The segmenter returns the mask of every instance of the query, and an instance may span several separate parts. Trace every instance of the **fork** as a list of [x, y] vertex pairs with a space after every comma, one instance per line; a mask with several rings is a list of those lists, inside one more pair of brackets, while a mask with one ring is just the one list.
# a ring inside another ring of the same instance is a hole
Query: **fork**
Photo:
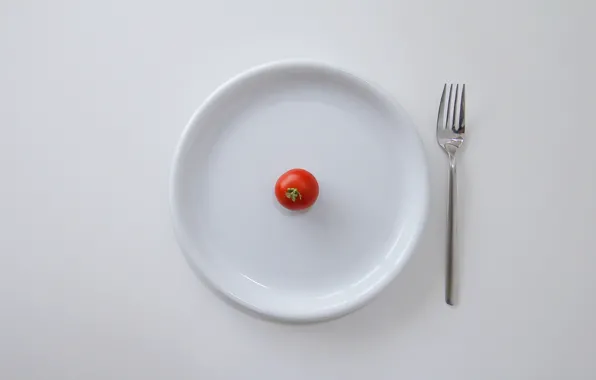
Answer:
[[446, 261], [445, 294], [445, 302], [449, 305], [454, 306], [453, 287], [454, 258], [456, 229], [456, 203], [457, 199], [456, 166], [456, 152], [463, 145], [465, 132], [465, 83], [459, 92], [459, 83], [455, 87], [455, 94], [453, 94], [453, 83], [449, 87], [448, 96], [446, 99], [447, 91], [447, 84], [445, 84], [442, 94], [438, 113], [437, 126], [437, 141], [449, 157], [450, 171], [449, 169], [448, 191], [449, 195], [448, 208], [447, 260]]

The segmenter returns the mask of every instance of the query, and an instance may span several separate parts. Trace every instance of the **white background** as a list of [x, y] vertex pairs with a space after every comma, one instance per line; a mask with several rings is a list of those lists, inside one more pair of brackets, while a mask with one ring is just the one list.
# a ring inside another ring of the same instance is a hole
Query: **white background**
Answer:
[[[103, 1], [4, 1], [0, 8], [0, 379], [37, 379], [454, 379], [594, 379], [596, 375], [596, 200], [595, 120], [596, 58], [594, 51], [596, 3], [590, 0], [410, 1], [401, 0]], [[168, 183], [171, 158], [183, 128], [195, 108], [222, 82], [242, 70], [267, 61], [295, 57], [316, 59], [344, 67], [386, 88], [409, 111], [425, 143], [431, 168], [432, 210], [423, 242], [398, 279], [369, 306], [343, 319], [319, 325], [290, 326], [261, 321], [234, 310], [212, 295], [194, 276], [177, 248], [169, 222]], [[443, 303], [443, 281], [447, 160], [433, 138], [440, 89], [446, 80], [468, 83], [468, 142], [460, 161], [461, 251], [461, 305], [452, 310]]]

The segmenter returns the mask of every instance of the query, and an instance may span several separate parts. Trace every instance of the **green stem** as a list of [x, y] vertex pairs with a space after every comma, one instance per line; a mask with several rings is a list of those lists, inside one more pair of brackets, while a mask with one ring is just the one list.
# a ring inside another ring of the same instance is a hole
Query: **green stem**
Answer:
[[297, 199], [302, 200], [302, 196], [298, 190], [297, 188], [288, 188], [285, 194], [288, 199], [292, 200], [292, 202], [296, 202]]

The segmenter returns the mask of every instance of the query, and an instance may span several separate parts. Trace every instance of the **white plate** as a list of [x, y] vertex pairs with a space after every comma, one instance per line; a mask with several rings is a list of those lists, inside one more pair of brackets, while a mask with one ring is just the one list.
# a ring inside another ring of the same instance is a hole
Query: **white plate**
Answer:
[[[270, 318], [288, 321], [308, 322], [341, 316], [364, 305], [396, 276], [410, 255], [424, 225], [428, 201], [427, 168], [423, 148], [415, 129], [404, 110], [366, 82], [346, 72], [326, 65], [303, 62], [280, 62], [254, 68], [232, 79], [217, 89], [195, 113], [186, 128], [175, 156], [171, 187], [171, 203], [176, 236], [192, 268], [214, 289], [244, 307]], [[274, 198], [273, 189], [278, 176], [290, 168], [306, 168], [317, 177], [320, 187], [320, 198], [308, 212], [292, 213], [281, 209]]]

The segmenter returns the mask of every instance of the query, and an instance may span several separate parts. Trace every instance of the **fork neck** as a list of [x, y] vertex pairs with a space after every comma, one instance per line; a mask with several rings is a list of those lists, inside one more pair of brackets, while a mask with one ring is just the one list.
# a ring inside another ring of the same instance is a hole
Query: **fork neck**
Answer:
[[450, 164], [451, 166], [455, 166], [455, 159], [456, 147], [450, 144], [445, 144], [445, 151], [446, 151], [449, 158]]

